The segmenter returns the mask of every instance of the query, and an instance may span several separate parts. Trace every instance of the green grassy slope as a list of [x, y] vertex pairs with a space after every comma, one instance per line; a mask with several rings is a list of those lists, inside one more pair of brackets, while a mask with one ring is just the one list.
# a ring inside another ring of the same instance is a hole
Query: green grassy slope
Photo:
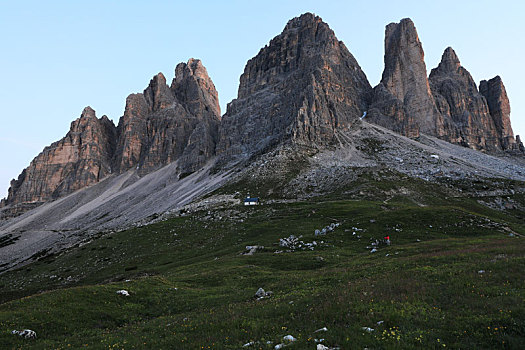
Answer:
[[[315, 339], [324, 338], [323, 344], [343, 348], [519, 348], [525, 340], [524, 239], [508, 233], [525, 234], [525, 226], [520, 217], [485, 208], [472, 199], [458, 199], [422, 206], [409, 201], [393, 199], [386, 204], [381, 201], [325, 200], [308, 202], [265, 205], [210, 213], [200, 212], [144, 227], [106, 235], [58, 256], [48, 257], [21, 269], [0, 276], [0, 343], [3, 348], [44, 349], [57, 348], [237, 349], [251, 341], [257, 342], [251, 348], [273, 348], [288, 333], [298, 339], [289, 349], [315, 349]], [[317, 241], [318, 246], [313, 250], [276, 253], [279, 240], [293, 234], [305, 242]], [[26, 340], [10, 334], [11, 330], [27, 328], [37, 331], [37, 340]], [[389, 234], [393, 245], [381, 245], [376, 253], [370, 253], [370, 242]], [[342, 224], [324, 237], [314, 237], [314, 231], [336, 222]], [[259, 286], [274, 293], [270, 298], [256, 301], [253, 297]], [[241, 255], [246, 245], [264, 245], [264, 249], [251, 256]], [[115, 294], [120, 289], [127, 289], [131, 295], [126, 297]], [[313, 332], [325, 326], [329, 331]], [[374, 328], [368, 333], [363, 327]]]

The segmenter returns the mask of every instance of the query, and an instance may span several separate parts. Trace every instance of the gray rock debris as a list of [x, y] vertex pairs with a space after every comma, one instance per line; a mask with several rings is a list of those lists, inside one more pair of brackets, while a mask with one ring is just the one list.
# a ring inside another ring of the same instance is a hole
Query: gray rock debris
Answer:
[[246, 246], [246, 252], [242, 254], [244, 255], [253, 255], [256, 251], [265, 249], [264, 248], [264, 246], [255, 245], [253, 246]]
[[259, 288], [255, 294], [255, 296], [254, 296], [257, 300], [261, 300], [262, 299], [271, 297], [273, 294], [273, 292], [272, 291], [268, 291], [266, 292], [263, 288]]
[[19, 330], [13, 330], [11, 333], [11, 334], [20, 336], [21, 337], [28, 339], [36, 339], [37, 337], [36, 332], [32, 330], [28, 329], [24, 329], [26, 330], [17, 331]]

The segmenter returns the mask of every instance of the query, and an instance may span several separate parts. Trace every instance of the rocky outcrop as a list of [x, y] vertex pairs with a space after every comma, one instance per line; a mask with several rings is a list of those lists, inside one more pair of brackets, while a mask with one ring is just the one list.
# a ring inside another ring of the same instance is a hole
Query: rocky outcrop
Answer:
[[229, 104], [220, 126], [220, 139], [216, 152], [224, 158], [240, 160], [262, 151], [280, 142], [291, 142], [311, 146], [332, 144], [336, 139], [338, 130], [348, 129], [365, 111], [371, 95], [371, 88], [365, 75], [355, 59], [343, 43], [337, 40], [334, 33], [323, 20], [310, 12], [289, 21], [281, 34], [271, 40], [269, 44], [260, 50], [257, 56], [249, 60], [240, 79], [238, 97]]
[[454, 50], [449, 47], [444, 52], [440, 63], [437, 68], [432, 69], [429, 78], [435, 101], [441, 114], [452, 126], [449, 132], [442, 137], [450, 142], [460, 144], [474, 149], [487, 150], [494, 150], [501, 149], [499, 138], [495, 125], [485, 98], [479, 92], [476, 85], [469, 72], [462, 66]]
[[374, 97], [368, 112], [367, 119], [373, 122], [389, 128], [406, 136], [417, 137], [420, 132], [442, 137], [446, 132], [444, 122], [435, 105], [428, 81], [423, 49], [413, 22], [408, 18], [402, 20], [398, 23], [392, 23], [386, 26], [385, 33], [385, 53], [384, 60], [385, 66], [381, 81], [374, 89]]
[[5, 204], [18, 205], [32, 203], [39, 203], [60, 197], [95, 183], [112, 172], [112, 165], [111, 161], [115, 146], [116, 132], [114, 124], [105, 116], [97, 120], [94, 109], [86, 107], [79, 118], [71, 123], [70, 130], [64, 138], [45, 148], [20, 175], [17, 180], [12, 181]]
[[480, 92], [485, 98], [487, 102], [490, 114], [493, 120], [499, 140], [501, 148], [505, 150], [510, 149], [517, 149], [519, 147], [514, 138], [514, 134], [511, 126], [510, 115], [510, 104], [505, 87], [500, 77], [497, 76], [487, 81], [483, 79], [480, 83]]

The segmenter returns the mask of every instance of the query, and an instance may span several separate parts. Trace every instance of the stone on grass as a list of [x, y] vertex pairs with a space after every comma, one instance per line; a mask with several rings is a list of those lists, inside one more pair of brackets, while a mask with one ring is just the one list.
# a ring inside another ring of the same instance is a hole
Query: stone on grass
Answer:
[[273, 292], [271, 291], [266, 291], [262, 288], [259, 288], [255, 294], [254, 297], [258, 300], [265, 298], [268, 298], [272, 296], [273, 294]]
[[121, 295], [128, 297], [129, 296], [130, 296], [129, 292], [126, 290], [119, 290], [115, 293]]
[[248, 251], [242, 254], [244, 255], [253, 255], [257, 250], [261, 250], [264, 249], [264, 246], [255, 245], [253, 246], [246, 246], [246, 251]]
[[12, 330], [11, 334], [20, 336], [21, 337], [28, 339], [36, 339], [37, 337], [36, 332], [32, 330], [28, 329], [25, 329], [20, 331], [16, 330]]
[[297, 340], [296, 338], [291, 335], [287, 335], [283, 337], [283, 340], [289, 342], [293, 342]]

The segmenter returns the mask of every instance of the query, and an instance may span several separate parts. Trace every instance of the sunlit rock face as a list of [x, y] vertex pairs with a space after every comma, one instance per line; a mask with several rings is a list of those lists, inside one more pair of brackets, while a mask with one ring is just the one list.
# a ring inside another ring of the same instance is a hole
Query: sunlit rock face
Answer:
[[20, 175], [17, 180], [12, 180], [5, 204], [37, 203], [57, 198], [97, 182], [112, 172], [112, 157], [115, 147], [116, 130], [114, 124], [105, 116], [99, 119], [95, 115], [95, 111], [89, 107], [86, 107], [79, 118], [72, 122], [69, 131], [65, 137], [45, 148]]
[[200, 60], [191, 59], [186, 63], [178, 64], [171, 88], [167, 84], [162, 72], [153, 77], [144, 92], [128, 96], [124, 113], [117, 127], [105, 116], [97, 120], [94, 110], [89, 107], [85, 108], [80, 118], [72, 122], [70, 130], [64, 138], [45, 148], [20, 175], [17, 180], [12, 180], [7, 199], [2, 201], [2, 206], [20, 206], [8, 212], [17, 214], [49, 200], [55, 199], [98, 182], [110, 174], [117, 174], [132, 169], [137, 170], [140, 176], [178, 160], [178, 176], [193, 172], [201, 167], [214, 155], [220, 119], [220, 110], [217, 91]]

